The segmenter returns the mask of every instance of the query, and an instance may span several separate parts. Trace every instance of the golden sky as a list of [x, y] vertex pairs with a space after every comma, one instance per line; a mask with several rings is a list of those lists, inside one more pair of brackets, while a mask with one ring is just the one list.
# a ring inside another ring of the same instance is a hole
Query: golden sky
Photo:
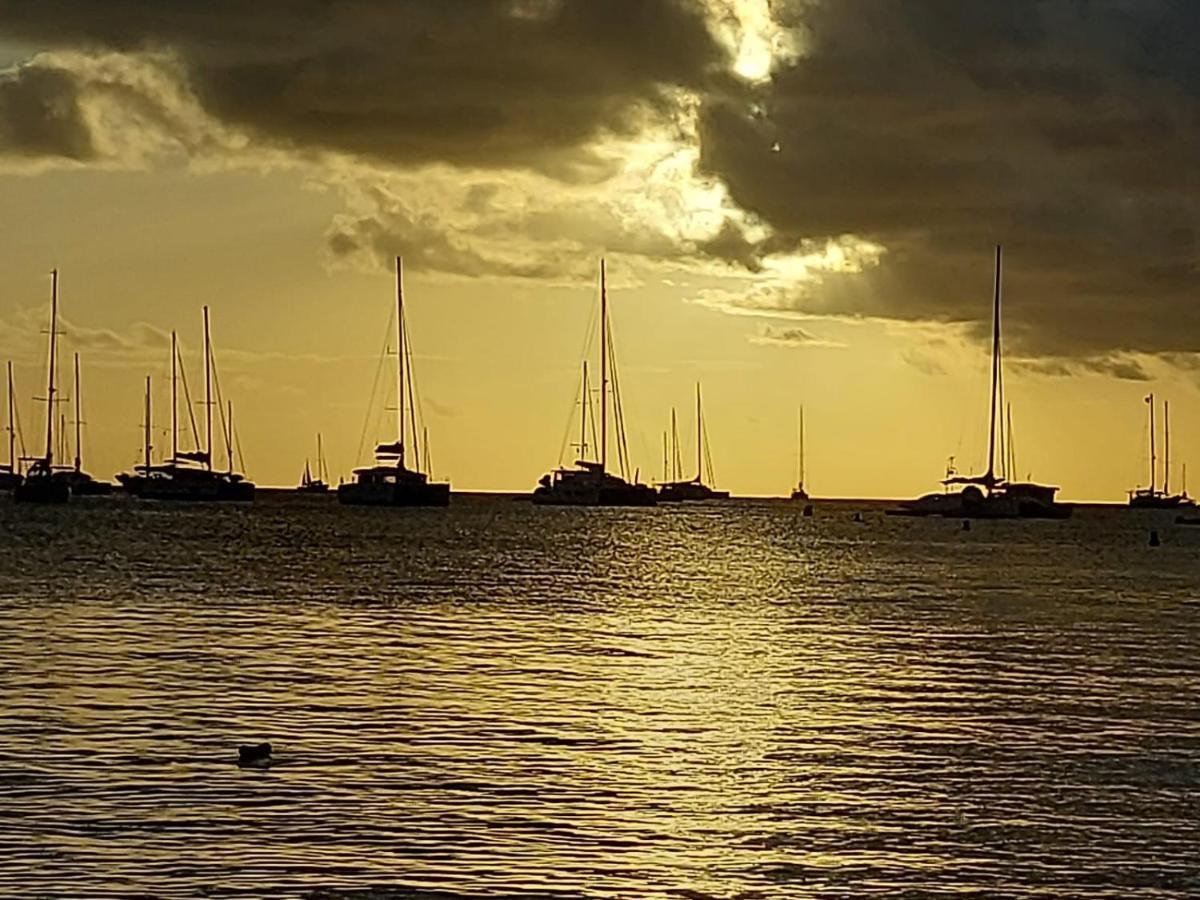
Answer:
[[[1009, 375], [1020, 474], [1062, 486], [1066, 499], [1117, 499], [1146, 477], [1145, 393], [1172, 401], [1174, 482], [1200, 442], [1195, 305], [1197, 78], [1163, 24], [1191, 14], [1153, 3], [1121, 20], [1053, 4], [1021, 18], [972, 2], [939, 19], [932, 4], [685, 2], [615, 3], [608, 9], [561, 0], [483, 1], [472, 15], [433, 3], [367, 2], [283, 35], [266, 10], [194, 18], [177, 2], [144, 21], [134, 1], [1, 3], [0, 142], [0, 356], [15, 360], [24, 436], [36, 449], [50, 268], [60, 268], [65, 362], [76, 348], [84, 358], [85, 466], [105, 478], [138, 461], [144, 376], [155, 376], [156, 444], [166, 446], [168, 333], [177, 328], [199, 385], [200, 306], [209, 304], [225, 393], [233, 402], [248, 475], [262, 485], [294, 484], [321, 431], [334, 480], [358, 463], [369, 400], [393, 305], [391, 256], [405, 255], [409, 323], [436, 474], [464, 490], [527, 490], [558, 461], [597, 295], [597, 259], [606, 255], [632, 456], [644, 479], [657, 476], [670, 407], [679, 407], [685, 459], [691, 459], [692, 390], [702, 380], [717, 485], [739, 494], [783, 495], [795, 480], [796, 409], [806, 405], [810, 490], [821, 496], [906, 497], [933, 489], [951, 454], [964, 471], [985, 463], [992, 245], [1005, 242]], [[1140, 27], [1153, 37], [1153, 67], [1138, 52]]]

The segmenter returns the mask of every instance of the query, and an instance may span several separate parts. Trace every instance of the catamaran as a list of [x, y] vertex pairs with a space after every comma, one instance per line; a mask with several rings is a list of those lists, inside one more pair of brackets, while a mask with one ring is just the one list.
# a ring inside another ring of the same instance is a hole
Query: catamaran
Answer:
[[212, 398], [216, 375], [209, 320], [208, 306], [203, 309], [205, 390], [205, 434], [204, 449], [197, 449], [200, 442], [184, 373], [183, 382], [195, 450], [181, 451], [178, 445], [178, 383], [183, 369], [176, 333], [172, 331], [171, 350], [171, 455], [159, 465], [153, 465], [149, 457], [149, 394], [146, 403], [146, 454], [143, 464], [116, 477], [126, 491], [138, 497], [149, 500], [214, 502], [227, 501], [252, 502], [256, 486], [234, 470], [235, 437], [231, 403], [220, 409], [227, 462], [226, 472], [213, 467], [213, 407], [220, 404]]
[[791, 492], [790, 499], [794, 501], [806, 501], [810, 499], [804, 485], [805, 479], [805, 447], [804, 410], [802, 405], [799, 410], [798, 437], [797, 485]]
[[[1005, 464], [1003, 473], [997, 473], [997, 439], [998, 413], [1002, 408], [1001, 284], [1002, 276], [1002, 249], [997, 245], [995, 260], [995, 281], [993, 303], [992, 365], [988, 461], [987, 472], [978, 476], [962, 476], [950, 470], [942, 483], [945, 490], [902, 503], [899, 509], [887, 510], [888, 514], [914, 516], [945, 516], [967, 518], [1064, 518], [1071, 516], [1071, 506], [1056, 502], [1057, 487], [1010, 480], [1016, 464]], [[1006, 446], [1001, 432], [999, 446]], [[1007, 452], [1011, 459], [1011, 441]], [[1011, 439], [1011, 426], [1008, 430]]]
[[44, 456], [31, 460], [23, 480], [13, 488], [13, 499], [18, 502], [49, 504], [67, 503], [70, 496], [68, 484], [56, 476], [54, 468], [54, 424], [57, 387], [56, 382], [58, 296], [58, 270], [53, 270], [51, 274], [52, 284], [52, 295], [49, 337], [48, 382], [46, 399], [46, 443]]
[[1162, 488], [1158, 489], [1156, 475], [1157, 460], [1155, 441], [1155, 419], [1154, 396], [1152, 392], [1144, 399], [1149, 408], [1150, 481], [1148, 487], [1137, 488], [1129, 492], [1129, 507], [1140, 509], [1181, 509], [1194, 507], [1195, 503], [1186, 493], [1172, 494], [1169, 489], [1170, 471], [1170, 450], [1169, 405], [1165, 400], [1163, 406], [1164, 432], [1164, 467]]
[[[450, 501], [450, 483], [431, 481], [429, 473], [422, 470], [422, 454], [428, 465], [428, 453], [421, 454], [418, 449], [417, 435], [418, 423], [416, 393], [413, 388], [411, 351], [405, 326], [402, 259], [396, 257], [397, 320], [397, 404], [398, 428], [396, 441], [378, 444], [375, 449], [375, 465], [354, 469], [354, 481], [338, 485], [337, 496], [340, 503], [347, 505], [410, 507], [446, 507]], [[409, 469], [406, 463], [411, 459], [415, 468]], [[406, 443], [411, 435], [412, 445]], [[411, 448], [411, 456], [406, 452]]]
[[[587, 443], [581, 440], [580, 457], [573, 468], [559, 467], [542, 477], [532, 495], [533, 503], [540, 505], [594, 506], [654, 506], [658, 497], [653, 488], [637, 482], [637, 472], [632, 481], [627, 480], [629, 462], [619, 384], [609, 326], [605, 263], [601, 259], [600, 270], [600, 433], [596, 459], [587, 459]], [[617, 439], [616, 447], [621, 475], [608, 471], [608, 398], [610, 383], [610, 369]], [[586, 417], [590, 404], [585, 367], [582, 401], [585, 419], [583, 429], [586, 435]]]
[[[698, 501], [729, 498], [729, 492], [714, 489], [704, 482], [704, 476], [707, 470], [709, 483], [715, 481], [712, 470], [711, 457], [708, 451], [707, 434], [704, 423], [700, 383], [696, 384], [696, 476], [688, 480], [681, 479], [678, 464], [674, 473], [674, 478], [661, 484], [658, 489], [658, 501], [664, 502]], [[672, 459], [678, 462], [679, 452], [678, 434], [675, 425], [675, 415], [672, 409], [672, 437], [674, 444]]]
[[321, 433], [317, 433], [316, 476], [313, 476], [308, 460], [306, 460], [300, 483], [297, 488], [297, 492], [323, 494], [329, 491], [328, 477], [323, 454]]

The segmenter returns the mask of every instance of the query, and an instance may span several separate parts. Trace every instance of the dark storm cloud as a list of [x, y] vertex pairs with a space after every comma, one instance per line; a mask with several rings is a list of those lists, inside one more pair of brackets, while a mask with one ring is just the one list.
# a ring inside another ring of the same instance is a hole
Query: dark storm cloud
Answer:
[[204, 107], [220, 119], [287, 146], [336, 150], [402, 165], [443, 162], [476, 166], [536, 168], [572, 180], [599, 176], [578, 149], [600, 132], [633, 133], [644, 111], [664, 103], [668, 88], [700, 86], [722, 57], [696, 0], [352, 0], [340, 3], [313, 0], [0, 0], [0, 28], [18, 38], [50, 47], [169, 51], [179, 56]]
[[[1188, 351], [1200, 348], [1200, 306], [1195, 302], [1200, 221], [1199, 58], [1200, 4], [1164, 0], [1055, 2], [972, 0], [841, 1], [796, 4], [786, 14], [807, 39], [806, 54], [775, 74], [753, 105], [718, 102], [707, 105], [702, 120], [703, 166], [726, 181], [736, 201], [776, 229], [771, 243], [853, 233], [888, 248], [880, 264], [860, 276], [831, 278], [779, 305], [816, 312], [921, 320], [986, 321], [991, 291], [991, 246], [1000, 241], [1008, 247], [1004, 297], [1013, 342], [1037, 355], [1089, 357], [1123, 351]], [[749, 247], [727, 234], [720, 245], [727, 257], [753, 260], [773, 247]]]
[[82, 118], [78, 86], [72, 75], [62, 70], [27, 67], [0, 76], [0, 153], [33, 160], [48, 159], [88, 161], [96, 157], [90, 130]]

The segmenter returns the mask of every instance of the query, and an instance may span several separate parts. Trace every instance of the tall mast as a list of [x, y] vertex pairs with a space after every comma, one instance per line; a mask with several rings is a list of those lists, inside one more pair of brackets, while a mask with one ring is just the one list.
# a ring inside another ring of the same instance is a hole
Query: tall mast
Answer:
[[678, 437], [676, 411], [672, 406], [671, 415], [671, 440], [672, 444], [671, 465], [671, 481], [677, 481], [679, 477], [678, 466], [679, 455], [678, 444]]
[[800, 408], [799, 421], [799, 486], [803, 487], [805, 476], [805, 438], [804, 415], [804, 408], [802, 404]]
[[9, 437], [8, 442], [9, 453], [8, 457], [10, 471], [15, 474], [19, 470], [15, 455], [14, 397], [13, 378], [13, 365], [11, 359], [7, 364], [7, 408]]
[[602, 474], [606, 471], [607, 453], [607, 418], [608, 362], [607, 354], [608, 320], [605, 261], [602, 257], [600, 265], [601, 287], [600, 346], [601, 378], [601, 430], [600, 465]]
[[696, 399], [697, 443], [696, 454], [697, 452], [697, 473], [696, 480], [698, 484], [703, 481], [702, 450], [702, 437], [703, 431], [702, 416], [701, 393], [700, 383], [697, 381], [696, 390]]
[[170, 462], [173, 466], [177, 462], [178, 451], [177, 398], [177, 364], [178, 360], [177, 343], [177, 333], [173, 330], [171, 334], [171, 454]]
[[55, 395], [55, 365], [57, 349], [56, 339], [57, 333], [58, 275], [58, 269], [53, 269], [52, 274], [52, 304], [49, 349], [47, 406], [47, 419], [45, 463], [48, 472], [53, 462], [53, 426]]
[[1011, 411], [1011, 403], [1009, 403], [1006, 408], [1007, 427], [1006, 425], [1007, 445], [1008, 463], [1006, 467], [1008, 472], [1008, 476], [1010, 480], [1019, 480], [1019, 474], [1017, 468], [1017, 460], [1015, 446], [1015, 441], [1013, 433]]
[[403, 292], [403, 274], [401, 257], [396, 256], [397, 317], [397, 332], [398, 388], [398, 429], [399, 433], [398, 456], [398, 463], [400, 468], [404, 468], [405, 450], [405, 357]]
[[994, 484], [997, 414], [997, 404], [1001, 362], [1000, 358], [1001, 348], [1000, 319], [1002, 248], [997, 244], [996, 250], [994, 296], [991, 394], [990, 415], [988, 469], [985, 477], [989, 488]]
[[75, 445], [74, 468], [76, 472], [81, 472], [81, 409], [80, 386], [80, 372], [79, 355], [76, 351], [74, 355], [74, 383], [75, 417]]
[[1149, 406], [1150, 424], [1150, 491], [1152, 495], [1155, 491], [1156, 483], [1156, 460], [1155, 437], [1154, 398], [1153, 392], [1145, 399]]
[[1164, 494], [1169, 494], [1170, 460], [1169, 403], [1169, 401], [1164, 401], [1164, 469], [1163, 490]]
[[582, 364], [581, 418], [581, 432], [579, 458], [584, 461], [587, 456], [587, 431], [589, 400], [588, 365], [586, 358]]
[[204, 330], [205, 395], [206, 431], [205, 465], [208, 470], [212, 470], [212, 419], [211, 382], [211, 350], [208, 305], [203, 307]]
[[146, 380], [145, 407], [144, 412], [144, 464], [147, 471], [151, 468], [151, 452], [152, 448], [151, 443], [152, 424], [151, 407], [151, 376], [147, 375]]
[[233, 433], [233, 417], [232, 402], [230, 399], [227, 403], [227, 411], [228, 411], [226, 423], [227, 428], [226, 439], [226, 444], [228, 463], [228, 473], [232, 474], [234, 466]]
[[663, 482], [665, 483], [669, 480], [668, 473], [668, 436], [666, 430], [663, 433]]
[[325, 471], [325, 467], [323, 457], [322, 438], [321, 433], [317, 432], [317, 463], [318, 467], [317, 478], [323, 481], [326, 480]]

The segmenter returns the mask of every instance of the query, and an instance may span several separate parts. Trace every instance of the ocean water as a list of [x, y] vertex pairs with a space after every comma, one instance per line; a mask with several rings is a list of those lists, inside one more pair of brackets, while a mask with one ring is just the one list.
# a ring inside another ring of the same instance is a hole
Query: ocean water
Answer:
[[[249, 508], [157, 507], [103, 497], [60, 510], [0, 508], [0, 894], [26, 896], [492, 898], [1195, 897], [1200, 886], [1200, 529], [1175, 529], [1169, 516], [1083, 509], [1069, 522], [979, 522], [885, 519], [877, 508], [820, 504], [811, 520], [786, 503], [752, 502], [651, 510], [553, 510], [500, 499], [465, 499], [446, 511], [345, 510], [328, 498], [267, 497]], [[238, 744], [271, 741], [276, 764], [265, 771], [238, 768]], [[1160, 528], [1164, 546], [1148, 547], [1149, 528]]]

